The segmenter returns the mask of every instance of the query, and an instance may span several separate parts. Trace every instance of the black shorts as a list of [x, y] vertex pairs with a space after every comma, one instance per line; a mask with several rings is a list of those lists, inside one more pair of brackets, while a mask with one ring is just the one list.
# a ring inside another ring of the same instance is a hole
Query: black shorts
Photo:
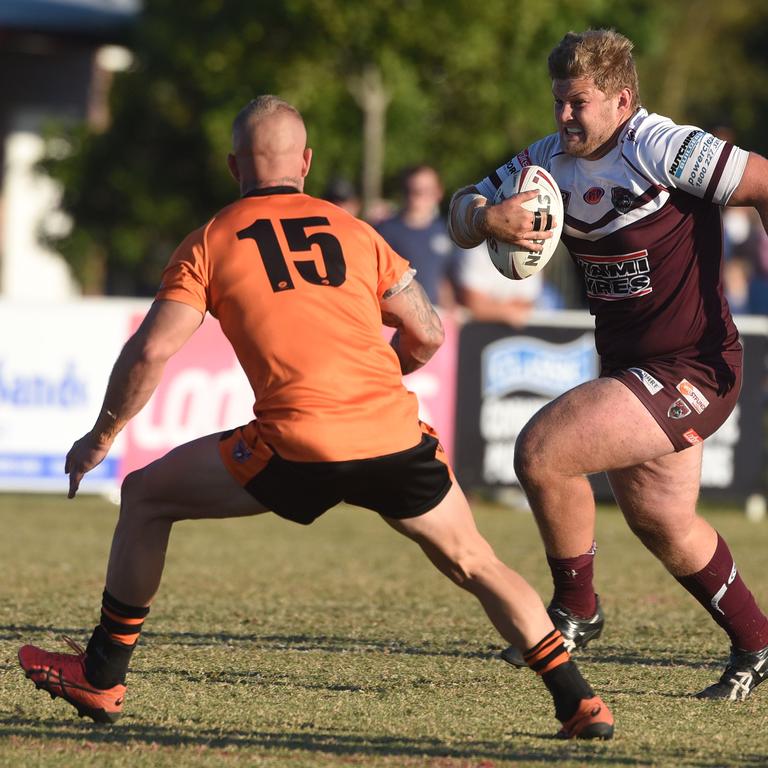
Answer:
[[[401, 519], [419, 516], [439, 505], [452, 486], [452, 476], [443, 450], [433, 430], [423, 423], [424, 432], [419, 444], [406, 450], [373, 458], [333, 462], [304, 462], [286, 460], [274, 452], [261, 470], [242, 485], [260, 503], [281, 517], [307, 526], [332, 507], [342, 502], [370, 509], [386, 517]], [[222, 441], [236, 441], [238, 430], [222, 435]]]
[[643, 361], [636, 366], [602, 371], [600, 376], [608, 376], [619, 380], [637, 396], [671, 440], [676, 453], [703, 441], [721, 427], [736, 406], [742, 383], [742, 370], [740, 365], [729, 364], [721, 360], [713, 361], [683, 358], [656, 358]]

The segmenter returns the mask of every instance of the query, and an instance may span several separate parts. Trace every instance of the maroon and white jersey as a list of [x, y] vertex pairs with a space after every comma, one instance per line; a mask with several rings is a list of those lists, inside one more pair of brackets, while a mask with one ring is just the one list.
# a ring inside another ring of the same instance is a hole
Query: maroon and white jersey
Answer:
[[703, 358], [722, 357], [725, 362], [738, 364], [741, 348], [721, 284], [722, 234], [719, 206], [726, 204], [742, 177], [749, 153], [696, 127], [677, 125], [667, 118], [639, 109], [622, 129], [616, 147], [598, 161], [575, 158], [562, 151], [558, 133], [539, 140], [475, 186], [489, 200], [506, 177], [533, 163], [546, 168], [556, 180], [564, 197], [565, 217], [562, 239], [583, 274], [590, 310], [596, 319], [596, 346], [605, 368], [623, 367], [647, 358], [674, 355]]

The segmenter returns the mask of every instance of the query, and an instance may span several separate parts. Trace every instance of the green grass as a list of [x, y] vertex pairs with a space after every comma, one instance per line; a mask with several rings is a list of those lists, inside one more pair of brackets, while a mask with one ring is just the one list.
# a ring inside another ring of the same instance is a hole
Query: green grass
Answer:
[[[688, 695], [717, 678], [727, 651], [726, 639], [699, 607], [640, 545], [613, 509], [600, 510], [596, 576], [607, 618], [605, 636], [579, 656], [584, 673], [611, 705], [617, 718], [617, 735], [612, 743], [563, 743], [550, 737], [556, 728], [549, 697], [532, 672], [512, 669], [496, 658], [502, 645], [473, 599], [433, 571], [419, 550], [366, 511], [339, 507], [307, 529], [267, 516], [245, 520], [183, 523], [173, 532], [165, 579], [134, 660], [124, 718], [112, 728], [80, 720], [67, 704], [36, 691], [17, 667], [16, 650], [24, 641], [66, 651], [59, 637], [65, 633], [85, 642], [98, 616], [105, 563], [117, 509], [96, 498], [0, 497], [0, 590], [0, 766], [227, 766], [499, 768], [506, 766], [768, 766], [768, 689], [739, 704], [702, 702]], [[518, 569], [548, 598], [549, 577], [531, 515], [477, 504], [478, 523], [504, 560]], [[706, 514], [728, 539], [741, 571], [763, 606], [768, 606], [768, 578], [765, 573], [768, 524], [750, 524], [737, 512], [715, 511]]]

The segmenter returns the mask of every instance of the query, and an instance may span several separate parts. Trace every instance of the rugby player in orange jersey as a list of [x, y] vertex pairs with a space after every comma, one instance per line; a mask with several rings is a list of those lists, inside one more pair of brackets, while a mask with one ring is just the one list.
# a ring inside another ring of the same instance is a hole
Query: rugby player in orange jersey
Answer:
[[[416, 397], [404, 388], [401, 377], [425, 364], [443, 341], [442, 324], [406, 262], [369, 226], [330, 203], [302, 194], [312, 155], [301, 116], [291, 105], [271, 95], [250, 102], [235, 118], [229, 168], [241, 187], [241, 199], [217, 213], [205, 226], [189, 235], [170, 259], [157, 298], [137, 332], [128, 341], [114, 366], [97, 423], [68, 453], [65, 470], [70, 475], [70, 498], [75, 496], [84, 474], [105, 458], [118, 431], [145, 405], [159, 381], [166, 362], [199, 327], [207, 310], [218, 318], [255, 392], [254, 420], [241, 428], [191, 441], [126, 478], [107, 571], [100, 621], [85, 650], [75, 646], [75, 654], [55, 654], [27, 645], [19, 651], [20, 664], [33, 682], [95, 720], [113, 723], [122, 712], [128, 663], [159, 585], [172, 524], [178, 520], [246, 516], [269, 511], [306, 525], [342, 500], [377, 511], [391, 527], [417, 542], [437, 568], [479, 600], [500, 635], [520, 649], [552, 694], [563, 737], [611, 738], [613, 715], [580, 675], [538, 596], [524, 579], [501, 563], [475, 526], [471, 511], [432, 429], [418, 421]], [[389, 345], [381, 336], [381, 321], [397, 329]]]

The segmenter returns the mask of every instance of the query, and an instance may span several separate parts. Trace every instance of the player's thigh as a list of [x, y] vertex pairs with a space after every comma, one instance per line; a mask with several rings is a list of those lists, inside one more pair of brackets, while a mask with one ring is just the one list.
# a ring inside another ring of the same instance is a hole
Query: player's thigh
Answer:
[[545, 470], [549, 467], [560, 473], [576, 475], [635, 465], [671, 452], [673, 448], [670, 440], [640, 400], [622, 383], [610, 378], [599, 378], [585, 383], [567, 392], [543, 408], [530, 420], [521, 433], [516, 444], [516, 463], [520, 462], [523, 469], [532, 462]]
[[382, 516], [387, 523], [400, 533], [412, 539], [429, 551], [438, 553], [454, 561], [466, 557], [489, 556], [493, 554], [491, 547], [478, 531], [470, 506], [460, 486], [454, 481], [449, 491], [437, 505], [428, 511], [417, 516], [399, 519]]
[[630, 526], [634, 527], [684, 531], [696, 515], [696, 505], [699, 492], [703, 444], [696, 444], [685, 450], [663, 456], [636, 466], [614, 470], [607, 474], [615, 498]]
[[132, 500], [160, 505], [167, 510], [176, 510], [176, 516], [186, 519], [235, 517], [258, 514], [268, 510], [239, 485], [224, 465], [219, 450], [220, 433], [195, 439], [174, 449], [167, 454], [127, 477], [123, 489], [123, 501], [130, 504]]

